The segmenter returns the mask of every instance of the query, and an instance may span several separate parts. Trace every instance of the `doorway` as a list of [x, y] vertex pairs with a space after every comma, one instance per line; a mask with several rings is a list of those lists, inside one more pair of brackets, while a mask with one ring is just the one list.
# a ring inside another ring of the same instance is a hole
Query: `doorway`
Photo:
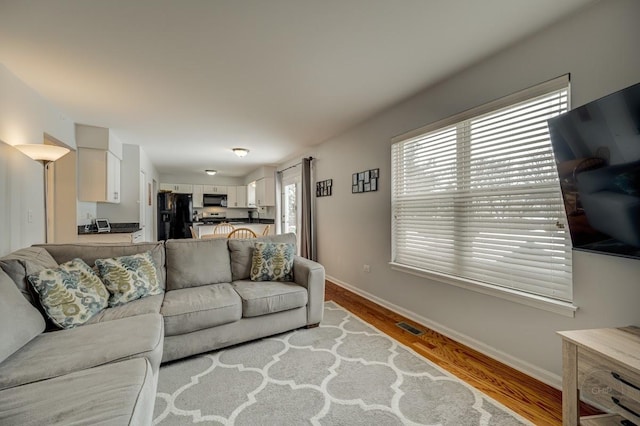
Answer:
[[46, 182], [46, 219], [46, 243], [61, 243], [76, 242], [78, 233], [77, 222], [77, 211], [76, 152], [72, 147], [45, 133], [44, 138], [44, 144], [48, 145], [63, 146], [71, 151], [57, 160], [46, 165], [44, 170]]
[[282, 205], [281, 220], [281, 229], [283, 233], [296, 233], [298, 252], [300, 245], [301, 213], [301, 169], [298, 165], [283, 172], [282, 180], [281, 207]]

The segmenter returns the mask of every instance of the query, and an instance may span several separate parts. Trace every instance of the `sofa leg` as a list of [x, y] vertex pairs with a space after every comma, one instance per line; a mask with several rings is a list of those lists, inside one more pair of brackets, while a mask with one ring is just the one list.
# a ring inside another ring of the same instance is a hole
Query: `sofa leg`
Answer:
[[305, 328], [309, 329], [318, 327], [320, 323], [316, 323], [314, 324], [310, 324], [305, 326]]

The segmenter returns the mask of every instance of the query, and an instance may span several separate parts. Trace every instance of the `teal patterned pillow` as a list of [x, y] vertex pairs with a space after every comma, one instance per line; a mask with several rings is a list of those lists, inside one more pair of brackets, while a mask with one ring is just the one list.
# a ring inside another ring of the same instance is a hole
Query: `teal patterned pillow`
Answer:
[[251, 281], [293, 281], [293, 263], [295, 252], [295, 245], [286, 243], [256, 242], [254, 247], [251, 272], [250, 277]]
[[110, 307], [122, 305], [130, 301], [144, 297], [153, 295], [162, 294], [163, 291], [159, 284], [153, 259], [150, 252], [147, 252], [139, 254], [105, 259], [97, 259], [95, 263], [101, 278], [106, 286], [111, 295], [108, 302]]
[[109, 295], [108, 291], [95, 273], [83, 260], [76, 258], [53, 269], [46, 269], [28, 276], [29, 281], [38, 294], [41, 303], [46, 313], [55, 324], [65, 329], [73, 328], [83, 324], [100, 311], [107, 307]]

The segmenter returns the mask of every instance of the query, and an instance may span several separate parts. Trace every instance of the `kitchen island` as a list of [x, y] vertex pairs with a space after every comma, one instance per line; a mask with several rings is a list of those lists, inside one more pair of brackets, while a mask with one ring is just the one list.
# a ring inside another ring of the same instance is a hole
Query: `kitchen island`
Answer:
[[[275, 232], [275, 224], [259, 223], [253, 223], [239, 222], [231, 221], [230, 224], [235, 228], [247, 228], [252, 230], [257, 236], [261, 236], [266, 227], [269, 226], [269, 235], [273, 235]], [[194, 229], [198, 238], [202, 238], [203, 235], [213, 234], [213, 231], [216, 225], [210, 224], [201, 223], [199, 224], [195, 224]]]

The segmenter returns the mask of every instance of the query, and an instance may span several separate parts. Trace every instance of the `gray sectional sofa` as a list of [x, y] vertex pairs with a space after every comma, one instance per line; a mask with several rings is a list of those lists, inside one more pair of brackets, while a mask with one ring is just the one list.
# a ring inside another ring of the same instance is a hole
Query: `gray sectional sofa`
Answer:
[[[85, 424], [143, 425], [151, 424], [160, 364], [166, 362], [302, 327], [318, 325], [322, 318], [324, 295], [324, 268], [318, 263], [298, 257], [294, 261], [294, 282], [256, 282], [249, 279], [254, 241], [266, 241], [295, 243], [295, 234], [286, 234], [250, 240], [209, 239], [205, 240], [170, 240], [165, 242], [134, 244], [56, 244], [35, 246], [20, 250], [0, 259], [0, 425]], [[146, 297], [100, 311], [81, 327], [52, 331], [25, 276], [79, 257], [92, 267], [97, 259], [151, 252], [163, 294]]]

